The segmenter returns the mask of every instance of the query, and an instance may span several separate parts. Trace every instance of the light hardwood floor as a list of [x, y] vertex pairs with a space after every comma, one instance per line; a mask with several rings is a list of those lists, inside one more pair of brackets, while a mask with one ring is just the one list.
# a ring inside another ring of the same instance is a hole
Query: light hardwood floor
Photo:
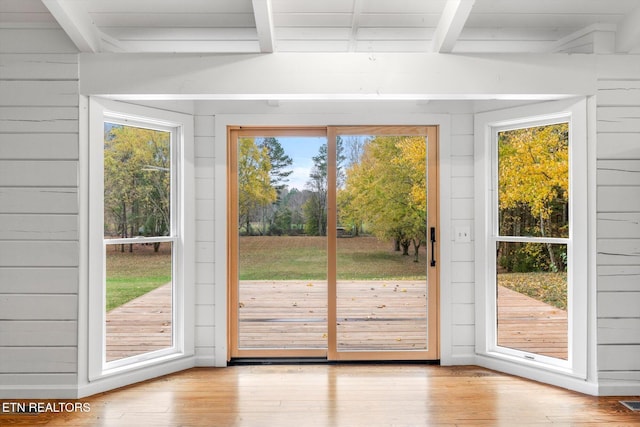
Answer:
[[619, 398], [596, 398], [475, 367], [445, 367], [413, 364], [406, 365], [342, 364], [338, 365], [279, 365], [237, 366], [225, 368], [197, 368], [80, 400], [90, 404], [90, 412], [26, 415], [0, 414], [0, 425], [97, 426], [263, 426], [465, 426], [640, 426], [640, 413], [630, 411], [618, 403]]

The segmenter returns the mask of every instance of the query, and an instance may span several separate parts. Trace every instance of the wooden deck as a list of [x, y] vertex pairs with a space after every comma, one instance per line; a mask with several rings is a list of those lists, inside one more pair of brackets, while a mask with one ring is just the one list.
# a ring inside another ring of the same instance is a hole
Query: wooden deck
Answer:
[[[390, 282], [380, 281], [350, 281], [338, 283], [337, 325], [339, 350], [405, 350], [426, 349], [426, 282], [416, 281]], [[288, 348], [327, 348], [327, 300], [326, 285], [320, 282], [278, 281], [269, 282], [259, 281], [244, 281], [240, 283], [239, 345], [241, 349]]]
[[158, 350], [172, 346], [172, 305], [171, 284], [166, 284], [123, 305], [112, 310], [106, 314], [106, 360], [110, 361]]
[[[426, 300], [424, 282], [353, 281], [340, 284], [338, 294], [338, 349], [343, 350], [413, 350], [426, 348]], [[293, 348], [327, 348], [327, 314], [326, 289], [322, 283], [294, 281], [242, 281], [240, 293], [240, 349]], [[499, 287], [498, 343], [502, 346], [558, 358], [567, 358], [567, 313], [516, 292]], [[165, 285], [107, 313], [107, 360], [109, 361], [171, 346], [171, 290], [169, 285]]]
[[518, 350], [567, 360], [568, 355], [568, 319], [567, 312], [509, 289], [498, 286], [498, 345]]

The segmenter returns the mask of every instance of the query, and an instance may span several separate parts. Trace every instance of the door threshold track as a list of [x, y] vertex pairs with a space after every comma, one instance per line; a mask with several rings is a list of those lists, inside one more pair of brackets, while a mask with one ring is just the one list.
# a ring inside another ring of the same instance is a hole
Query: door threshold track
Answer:
[[351, 361], [329, 360], [325, 358], [291, 358], [283, 357], [281, 358], [233, 358], [226, 364], [229, 366], [267, 365], [309, 365], [313, 364], [348, 365], [364, 364], [387, 365], [440, 365], [440, 360], [359, 360]]
[[276, 358], [271, 357], [269, 358], [233, 358], [228, 362], [228, 366], [257, 365], [292, 365], [315, 364], [325, 364], [329, 362], [326, 358], [309, 357], [309, 358], [304, 357], [292, 358], [288, 357]]

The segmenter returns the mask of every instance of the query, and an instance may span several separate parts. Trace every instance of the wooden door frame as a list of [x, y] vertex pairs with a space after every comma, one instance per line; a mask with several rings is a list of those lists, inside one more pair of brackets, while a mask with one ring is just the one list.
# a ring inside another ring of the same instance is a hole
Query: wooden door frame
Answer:
[[[227, 317], [227, 359], [245, 357], [325, 357], [329, 360], [440, 360], [440, 289], [439, 274], [440, 270], [439, 219], [439, 129], [439, 125], [415, 126], [357, 126], [227, 126]], [[437, 261], [436, 266], [427, 268], [428, 295], [427, 318], [428, 349], [424, 351], [337, 351], [337, 301], [336, 258], [337, 254], [336, 167], [336, 139], [338, 134], [342, 135], [369, 134], [427, 136], [427, 187], [428, 200], [436, 201], [427, 205], [427, 230], [434, 226], [436, 230], [436, 243], [431, 256]], [[327, 138], [328, 189], [327, 218], [327, 260], [328, 264], [327, 285], [327, 300], [334, 303], [328, 303], [327, 320], [328, 335], [327, 349], [246, 349], [242, 350], [238, 348], [238, 328], [237, 321], [239, 313], [238, 276], [238, 209], [235, 199], [238, 190], [237, 181], [231, 178], [237, 176], [237, 155], [236, 142], [240, 136], [323, 136]]]

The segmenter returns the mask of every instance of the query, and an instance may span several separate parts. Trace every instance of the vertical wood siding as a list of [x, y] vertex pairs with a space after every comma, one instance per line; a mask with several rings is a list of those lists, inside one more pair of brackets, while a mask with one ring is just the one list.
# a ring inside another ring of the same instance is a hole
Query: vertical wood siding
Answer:
[[[214, 162], [215, 129], [213, 116], [195, 115], [195, 148], [196, 212], [196, 271], [195, 284], [196, 301], [195, 324], [195, 347], [196, 361], [198, 365], [212, 366], [214, 362], [214, 321], [215, 311], [214, 286]], [[226, 203], [224, 198], [217, 203]], [[226, 286], [225, 283], [218, 286]]]
[[619, 381], [640, 384], [640, 80], [603, 79], [598, 82], [597, 105], [597, 205], [598, 337], [598, 367], [600, 381]]
[[78, 232], [78, 72], [76, 49], [61, 29], [50, 28], [0, 28], [0, 183], [0, 384], [8, 386], [24, 386], [67, 387], [77, 383], [77, 336], [79, 239]]

